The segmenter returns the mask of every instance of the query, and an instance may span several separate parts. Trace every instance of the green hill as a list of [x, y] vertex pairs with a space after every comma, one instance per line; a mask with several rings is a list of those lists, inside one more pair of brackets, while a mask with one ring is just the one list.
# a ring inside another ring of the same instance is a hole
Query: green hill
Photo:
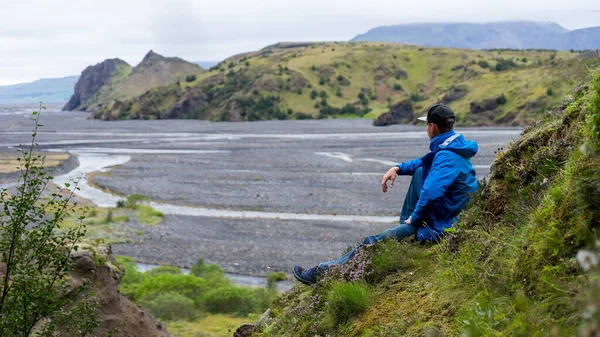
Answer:
[[119, 59], [110, 59], [96, 65], [86, 68], [82, 73], [75, 87], [75, 93], [62, 110], [70, 110], [93, 111], [101, 107], [138, 96], [153, 88], [167, 85], [180, 81], [184, 81], [186, 77], [200, 75], [204, 70], [197, 65], [175, 57], [164, 57], [150, 50], [138, 65], [134, 67]]
[[[458, 123], [465, 125], [523, 125], [540, 117], [545, 110], [555, 105], [578, 83], [589, 80], [587, 68], [600, 61], [596, 53], [580, 54], [567, 51], [524, 51], [498, 50], [486, 51], [432, 48], [395, 44], [367, 43], [282, 43], [254, 52], [231, 57], [192, 80], [152, 89], [141, 96], [99, 109], [93, 117], [105, 119], [152, 118], [195, 118], [227, 121], [345, 117], [375, 118], [391, 109], [397, 119], [409, 123], [429, 105], [443, 100], [458, 112]], [[403, 108], [394, 110], [400, 102]], [[175, 107], [179, 113], [171, 113]]]
[[78, 80], [78, 76], [70, 76], [62, 78], [54, 78], [42, 79], [31, 82], [4, 86], [0, 86], [0, 104], [29, 104], [41, 101], [45, 103], [65, 103], [73, 93], [73, 87]]
[[262, 319], [252, 336], [576, 336], [596, 336], [600, 331], [600, 271], [599, 267], [600, 241], [598, 235], [600, 220], [600, 77], [598, 72], [593, 82], [579, 86], [537, 124], [524, 130], [519, 139], [504, 152], [499, 151], [488, 182], [482, 184], [467, 211], [462, 214], [461, 221], [439, 245], [428, 246], [391, 240], [360, 249], [353, 261], [341, 268], [331, 270], [313, 287], [298, 285], [278, 300], [271, 308], [268, 319]]

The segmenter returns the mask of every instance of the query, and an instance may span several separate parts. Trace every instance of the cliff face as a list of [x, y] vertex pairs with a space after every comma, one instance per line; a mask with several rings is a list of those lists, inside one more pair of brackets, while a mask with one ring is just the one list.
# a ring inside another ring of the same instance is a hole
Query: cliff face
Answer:
[[102, 87], [109, 84], [112, 74], [116, 71], [118, 66], [130, 67], [127, 63], [117, 58], [114, 59], [108, 59], [93, 66], [87, 67], [82, 73], [75, 86], [75, 92], [63, 108], [63, 110], [70, 111], [77, 110], [86, 111], [82, 104], [94, 96], [100, 89]]
[[72, 256], [75, 261], [75, 268], [71, 275], [71, 282], [73, 286], [82, 285], [85, 279], [91, 281], [92, 287], [91, 292], [96, 294], [94, 299], [100, 304], [99, 315], [99, 326], [94, 332], [93, 336], [110, 335], [115, 337], [138, 336], [146, 336], [167, 337], [171, 336], [156, 319], [128, 299], [118, 291], [118, 286], [124, 272], [113, 258], [110, 245], [104, 242], [98, 243], [80, 243], [78, 252], [73, 252]]
[[137, 66], [133, 67], [118, 59], [107, 60], [97, 65], [86, 68], [83, 73], [75, 88], [75, 93], [62, 110], [94, 111], [117, 102], [137, 97], [155, 88], [168, 85], [185, 80], [187, 76], [195, 76], [200, 74], [204, 71], [199, 66], [176, 57], [164, 57], [150, 50]]

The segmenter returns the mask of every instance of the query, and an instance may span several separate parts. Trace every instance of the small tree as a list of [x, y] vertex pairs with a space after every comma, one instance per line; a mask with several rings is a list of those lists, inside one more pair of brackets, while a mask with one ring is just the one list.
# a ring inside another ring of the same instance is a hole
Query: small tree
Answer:
[[68, 330], [70, 336], [85, 335], [97, 326], [96, 306], [86, 294], [87, 285], [74, 288], [68, 285], [69, 274], [73, 267], [71, 253], [78, 250], [77, 244], [85, 234], [84, 215], [80, 215], [78, 227], [57, 232], [64, 218], [75, 211], [77, 204], [71, 202], [73, 191], [77, 189], [77, 182], [73, 183], [72, 190], [67, 189], [72, 186], [68, 183], [53, 193], [49, 191], [48, 184], [53, 178], [52, 172], [44, 169], [44, 156], [33, 153], [39, 122], [39, 113], [43, 108], [40, 103], [40, 110], [31, 114], [35, 124], [30, 145], [20, 147], [19, 167], [21, 174], [17, 182], [16, 191], [11, 193], [7, 188], [0, 189], [0, 276], [0, 336], [54, 336], [58, 325], [63, 330]]

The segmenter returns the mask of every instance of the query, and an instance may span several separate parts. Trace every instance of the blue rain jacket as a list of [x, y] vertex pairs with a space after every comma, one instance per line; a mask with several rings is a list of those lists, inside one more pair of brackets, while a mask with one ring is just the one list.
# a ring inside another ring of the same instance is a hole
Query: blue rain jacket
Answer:
[[476, 142], [467, 140], [461, 134], [457, 134], [453, 130], [434, 137], [430, 142], [430, 152], [423, 157], [396, 165], [400, 168], [399, 175], [411, 175], [420, 166], [423, 170], [423, 186], [416, 206], [411, 216], [411, 225], [418, 226], [417, 236], [418, 240], [438, 241], [446, 228], [451, 227], [459, 214], [467, 205], [478, 186], [475, 172], [470, 159], [478, 152], [478, 146]]

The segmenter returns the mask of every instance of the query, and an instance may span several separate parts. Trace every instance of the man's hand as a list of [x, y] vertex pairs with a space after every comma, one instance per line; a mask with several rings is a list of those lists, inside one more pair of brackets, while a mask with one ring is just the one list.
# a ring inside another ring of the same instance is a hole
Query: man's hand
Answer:
[[387, 182], [390, 181], [390, 188], [392, 187], [397, 175], [397, 173], [399, 169], [398, 167], [393, 167], [387, 171], [384, 175], [382, 179], [381, 185], [383, 193], [387, 192], [388, 187], [387, 186]]
[[407, 218], [404, 222], [405, 224], [410, 225], [411, 225], [411, 218], [413, 217], [411, 217]]

